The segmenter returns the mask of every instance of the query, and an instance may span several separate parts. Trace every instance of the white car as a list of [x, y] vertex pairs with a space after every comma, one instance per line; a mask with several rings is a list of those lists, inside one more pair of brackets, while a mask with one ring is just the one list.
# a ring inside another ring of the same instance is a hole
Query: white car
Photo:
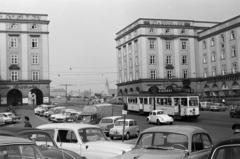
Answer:
[[0, 114], [0, 125], [4, 125], [5, 123], [4, 117], [3, 114]]
[[109, 133], [110, 129], [114, 127], [114, 125], [117, 120], [122, 118], [122, 116], [108, 116], [110, 117], [105, 117], [101, 119], [98, 125], [99, 125], [107, 136], [109, 135]]
[[[52, 121], [55, 122], [59, 122], [57, 123], [63, 122], [67, 122], [68, 119], [69, 120], [71, 119], [69, 119], [72, 115], [76, 114], [74, 115], [79, 114], [81, 113], [76, 110], [72, 109], [66, 109], [62, 111], [63, 112], [59, 114], [55, 114], [51, 116]], [[69, 122], [71, 121], [68, 121]]]
[[109, 141], [105, 135], [102, 131], [102, 129], [97, 126], [88, 124], [70, 123], [52, 123], [50, 124], [46, 124], [38, 126], [37, 128], [41, 129], [46, 130], [48, 131], [56, 142], [59, 147], [78, 153], [80, 155], [89, 159], [104, 159], [111, 158], [124, 153], [131, 150], [134, 146], [129, 144], [124, 143], [116, 142]]
[[150, 112], [148, 118], [147, 116], [147, 121], [150, 123], [155, 123], [159, 125], [162, 124], [173, 124], [174, 120], [172, 117], [167, 114], [162, 110], [154, 110]]
[[[116, 137], [120, 137], [124, 136], [126, 140], [130, 139], [130, 137], [138, 137], [139, 133], [140, 133], [140, 129], [138, 125], [137, 126], [137, 122], [133, 119], [125, 119], [125, 128], [124, 125], [124, 119], [120, 119], [116, 121], [113, 128], [111, 129], [110, 130], [109, 135], [111, 139], [114, 139]], [[124, 135], [123, 132], [123, 126], [124, 128]]]
[[4, 124], [9, 124], [14, 123], [14, 121], [10, 114], [7, 112], [3, 112], [1, 113], [0, 114], [0, 115], [4, 121], [6, 123]]

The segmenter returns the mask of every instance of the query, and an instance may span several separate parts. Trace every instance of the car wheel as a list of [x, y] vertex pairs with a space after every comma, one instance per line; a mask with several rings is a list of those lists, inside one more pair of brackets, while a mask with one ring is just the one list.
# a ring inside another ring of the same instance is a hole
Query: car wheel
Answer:
[[128, 131], [125, 137], [126, 140], [129, 140], [130, 139], [130, 135]]
[[111, 138], [109, 139], [114, 140], [114, 137], [112, 136], [109, 137]]

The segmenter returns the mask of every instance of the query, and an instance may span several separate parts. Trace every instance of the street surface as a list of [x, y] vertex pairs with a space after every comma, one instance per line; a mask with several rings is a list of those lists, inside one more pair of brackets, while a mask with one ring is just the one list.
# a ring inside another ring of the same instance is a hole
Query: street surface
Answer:
[[[234, 133], [233, 132], [231, 128], [233, 123], [238, 122], [240, 122], [240, 118], [230, 118], [229, 115], [229, 111], [221, 112], [216, 112], [202, 111], [200, 116], [197, 121], [175, 121], [174, 124], [177, 125], [192, 125], [201, 127], [208, 131], [212, 138], [214, 143], [218, 142], [226, 137], [230, 136]], [[49, 122], [46, 118], [37, 116], [33, 114], [33, 109], [18, 109], [17, 112], [20, 116], [21, 115], [23, 119], [25, 115], [30, 117], [30, 121], [33, 126], [34, 127], [35, 127], [41, 124], [47, 123]], [[153, 124], [148, 124], [146, 121], [146, 115], [140, 115], [136, 113], [128, 113], [127, 118], [132, 118], [136, 120], [140, 127], [140, 131], [153, 126], [158, 126]], [[23, 121], [13, 125], [5, 125], [8, 126], [22, 126], [24, 125]], [[133, 139], [130, 140], [125, 142], [131, 143], [135, 143], [136, 139], [137, 138]], [[117, 140], [115, 141], [121, 141], [121, 139]]]

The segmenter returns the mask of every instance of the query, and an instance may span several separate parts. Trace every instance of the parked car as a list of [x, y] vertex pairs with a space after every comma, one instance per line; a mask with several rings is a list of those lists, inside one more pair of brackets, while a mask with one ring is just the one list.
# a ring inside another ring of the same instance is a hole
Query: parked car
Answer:
[[89, 159], [94, 159], [96, 158], [101, 159], [110, 158], [124, 153], [125, 152], [130, 151], [132, 147], [132, 145], [128, 144], [109, 141], [105, 135], [100, 127], [93, 125], [88, 124], [70, 123], [53, 123], [49, 124], [44, 124], [37, 127], [37, 128], [41, 129], [46, 130], [51, 133], [51, 135], [59, 147], [70, 150], [75, 152], [82, 156], [83, 156]]
[[24, 159], [45, 159], [38, 147], [31, 141], [27, 139], [20, 138], [18, 137], [0, 136], [0, 158], [3, 159]]
[[12, 118], [12, 123], [20, 122], [21, 121], [21, 117], [17, 115], [12, 112], [4, 112], [4, 115], [5, 113], [8, 117]]
[[212, 103], [212, 105], [210, 107], [210, 111], [226, 111], [227, 109], [227, 107], [221, 103]]
[[35, 143], [39, 148], [44, 157], [54, 159], [83, 159], [81, 156], [74, 152], [67, 150], [58, 148], [58, 147], [55, 142], [52, 138], [48, 132], [43, 130], [34, 128], [18, 127], [4, 127], [0, 129], [0, 135], [3, 136], [10, 136], [21, 137], [29, 139], [34, 141]]
[[4, 117], [3, 114], [0, 114], [0, 125], [4, 125], [5, 123]]
[[[124, 126], [124, 119], [120, 119], [116, 121], [113, 128], [111, 128], [109, 132], [109, 136], [112, 140], [113, 139], [116, 137], [122, 137], [122, 134], [126, 140], [130, 139], [130, 137], [138, 137], [139, 133], [140, 133], [140, 129], [138, 125], [137, 126], [137, 122], [133, 119], [125, 119], [125, 127]], [[124, 130], [124, 136], [123, 133], [123, 126], [125, 129]]]
[[234, 105], [236, 106], [232, 106], [229, 113], [231, 115], [229, 116], [233, 118], [236, 117], [240, 117], [240, 105]]
[[154, 110], [150, 112], [148, 117], [147, 118], [147, 122], [152, 123], [154, 123], [158, 125], [163, 124], [173, 124], [174, 120], [173, 118], [164, 112], [164, 110]]
[[98, 124], [100, 120], [98, 117], [97, 113], [93, 112], [82, 112], [82, 113], [77, 115], [76, 117], [75, 115], [74, 122], [78, 123], [93, 124]]
[[134, 148], [130, 151], [120, 156], [115, 157], [121, 159], [132, 159], [136, 158], [141, 159], [158, 159], [162, 158], [167, 159], [203, 159], [207, 158], [210, 153], [212, 146], [212, 141], [208, 132], [201, 128], [195, 126], [179, 125], [166, 125], [164, 126], [157, 126], [146, 129], [141, 133], [136, 143]]
[[51, 108], [43, 113], [43, 116], [48, 118], [49, 119], [51, 115], [56, 113], [58, 110], [58, 109], [62, 109], [66, 107], [63, 106], [59, 106]]
[[208, 158], [209, 159], [239, 159], [240, 155], [240, 135], [239, 133], [223, 140], [218, 143], [213, 147], [211, 152]]
[[76, 115], [81, 114], [79, 111], [72, 109], [64, 109], [61, 113], [57, 114], [51, 116], [51, 121], [56, 122], [68, 122], [73, 121], [73, 118], [72, 117]]
[[55, 107], [52, 113], [49, 117], [49, 119], [48, 117], [49, 121], [57, 122], [56, 121], [55, 116], [59, 116], [58, 115], [63, 113], [63, 111], [67, 108], [63, 107]]
[[47, 105], [41, 105], [37, 106], [34, 110], [34, 114], [37, 115], [43, 114], [43, 112], [44, 112], [48, 109]]
[[14, 121], [12, 117], [6, 112], [2, 112], [1, 114], [0, 112], [0, 115], [3, 119], [5, 123], [6, 124], [10, 124], [14, 123]]
[[200, 102], [200, 110], [205, 111], [209, 111], [210, 109], [211, 104], [212, 106], [212, 102], [208, 102], [206, 101], [204, 102]]
[[114, 125], [117, 120], [122, 118], [122, 116], [112, 116], [108, 117], [105, 117], [101, 119], [98, 125], [99, 125], [107, 136], [109, 136], [109, 132], [111, 128], [113, 128]]

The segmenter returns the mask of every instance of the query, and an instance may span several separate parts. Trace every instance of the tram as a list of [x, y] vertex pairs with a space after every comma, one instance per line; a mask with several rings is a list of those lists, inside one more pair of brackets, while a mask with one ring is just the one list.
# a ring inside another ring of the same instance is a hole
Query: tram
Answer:
[[127, 109], [129, 111], [133, 111], [141, 113], [148, 113], [153, 110], [159, 110], [159, 109], [163, 110], [169, 115], [175, 118], [181, 119], [186, 118], [196, 119], [200, 114], [199, 107], [199, 97], [197, 96], [188, 95], [164, 96], [158, 95], [160, 96], [128, 96], [126, 97]]

